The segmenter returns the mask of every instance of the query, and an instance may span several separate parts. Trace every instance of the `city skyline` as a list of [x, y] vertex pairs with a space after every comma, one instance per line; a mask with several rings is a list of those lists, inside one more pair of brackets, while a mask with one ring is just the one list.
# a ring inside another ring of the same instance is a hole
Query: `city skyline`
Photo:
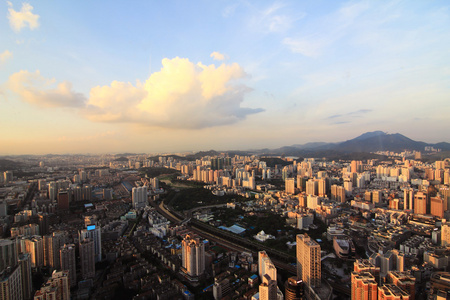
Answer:
[[207, 149], [238, 150], [278, 147], [309, 142], [341, 142], [373, 130], [401, 133], [415, 140], [431, 143], [448, 141], [446, 130], [450, 124], [449, 83], [449, 5], [444, 1], [429, 2], [321, 1], [309, 4], [292, 1], [265, 1], [261, 2], [229, 1], [185, 3], [181, 2], [93, 3], [13, 2], [5, 1], [0, 7], [0, 86], [0, 155], [20, 154], [133, 152], [137, 153], [198, 151]]

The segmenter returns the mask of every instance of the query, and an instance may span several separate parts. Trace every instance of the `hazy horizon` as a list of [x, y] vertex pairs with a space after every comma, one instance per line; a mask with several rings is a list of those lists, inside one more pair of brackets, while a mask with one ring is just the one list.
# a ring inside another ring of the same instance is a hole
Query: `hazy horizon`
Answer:
[[0, 117], [0, 155], [108, 153], [175, 153], [213, 149], [218, 151], [275, 148], [311, 142], [341, 142], [375, 130], [402, 134], [414, 140], [428, 143], [449, 142], [450, 84], [450, 4], [446, 1], [423, 2], [333, 1], [304, 2], [290, 1], [261, 1], [173, 2], [76, 2], [72, 3], [44, 1], [14, 2], [5, 1], [0, 7]]

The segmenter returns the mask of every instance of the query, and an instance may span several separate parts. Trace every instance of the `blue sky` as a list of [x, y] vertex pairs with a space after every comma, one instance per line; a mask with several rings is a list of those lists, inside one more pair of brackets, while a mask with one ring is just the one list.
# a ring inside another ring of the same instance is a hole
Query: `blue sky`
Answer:
[[166, 152], [212, 149], [222, 150], [273, 147], [317, 141], [337, 142], [352, 138], [367, 131], [382, 130], [391, 133], [399, 132], [411, 138], [428, 142], [449, 141], [450, 109], [450, 6], [447, 1], [151, 1], [97, 1], [93, 2], [43, 1], [5, 1], [0, 6], [0, 70], [0, 154], [47, 153]]

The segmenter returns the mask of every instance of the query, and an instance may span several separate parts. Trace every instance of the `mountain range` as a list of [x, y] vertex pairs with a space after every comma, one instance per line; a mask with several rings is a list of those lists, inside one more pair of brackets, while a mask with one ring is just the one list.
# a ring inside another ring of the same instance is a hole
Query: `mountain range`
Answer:
[[367, 132], [353, 139], [338, 143], [326, 143], [322, 142], [316, 143], [308, 143], [301, 145], [295, 145], [283, 147], [276, 149], [270, 150], [270, 152], [288, 155], [292, 152], [310, 152], [331, 151], [335, 151], [343, 153], [368, 152], [387, 151], [401, 152], [407, 150], [425, 151], [425, 147], [429, 146], [444, 151], [450, 151], [450, 143], [444, 142], [433, 144], [415, 141], [399, 133], [388, 134], [382, 131], [375, 131], [371, 132]]

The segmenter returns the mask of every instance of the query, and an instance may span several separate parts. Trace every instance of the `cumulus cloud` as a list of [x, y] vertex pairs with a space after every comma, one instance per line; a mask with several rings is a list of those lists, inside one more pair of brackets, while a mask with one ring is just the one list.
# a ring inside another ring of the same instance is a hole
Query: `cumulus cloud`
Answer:
[[23, 3], [20, 11], [15, 11], [11, 2], [7, 2], [9, 7], [8, 12], [9, 12], [8, 17], [11, 28], [18, 33], [22, 28], [29, 26], [28, 27], [33, 30], [39, 27], [39, 15], [32, 13], [33, 7], [28, 3]]
[[8, 50], [3, 51], [5, 52], [0, 53], [0, 65], [4, 63], [8, 60], [12, 58], [13, 54]]
[[72, 107], [79, 108], [79, 113], [84, 117], [94, 122], [126, 123], [167, 128], [190, 129], [197, 129], [232, 124], [244, 119], [249, 115], [264, 111], [259, 108], [249, 108], [241, 107], [244, 97], [251, 89], [239, 82], [248, 75], [237, 63], [216, 65], [195, 64], [187, 59], [177, 57], [173, 59], [163, 59], [161, 70], [152, 74], [146, 81], [134, 83], [114, 81], [109, 85], [92, 87], [88, 98], [81, 94], [73, 91], [70, 83], [66, 81], [58, 83], [53, 79], [46, 79], [37, 71], [33, 73], [26, 71], [21, 71], [11, 75], [7, 83], [9, 91], [15, 93], [23, 101], [41, 107]]
[[22, 101], [35, 105], [39, 107], [44, 107], [48, 108], [53, 107], [79, 107], [83, 106], [86, 100], [82, 94], [73, 92], [70, 83], [66, 81], [56, 84], [55, 79], [48, 79], [42, 76], [38, 70], [34, 73], [22, 70], [11, 75], [7, 83], [8, 89], [19, 96]]
[[220, 61], [225, 60], [225, 55], [215, 51], [216, 52], [211, 53], [210, 58], [211, 56], [214, 60], [218, 60]]
[[107, 122], [123, 122], [170, 128], [196, 129], [231, 124], [244, 119], [247, 115], [260, 112], [263, 110], [240, 107], [245, 95], [251, 89], [237, 82], [247, 75], [237, 63], [206, 66], [201, 63], [195, 64], [187, 59], [177, 57], [173, 59], [163, 59], [161, 70], [152, 74], [144, 83], [134, 84], [114, 81], [108, 86], [98, 86], [91, 89], [89, 100], [83, 114], [92, 121]]

